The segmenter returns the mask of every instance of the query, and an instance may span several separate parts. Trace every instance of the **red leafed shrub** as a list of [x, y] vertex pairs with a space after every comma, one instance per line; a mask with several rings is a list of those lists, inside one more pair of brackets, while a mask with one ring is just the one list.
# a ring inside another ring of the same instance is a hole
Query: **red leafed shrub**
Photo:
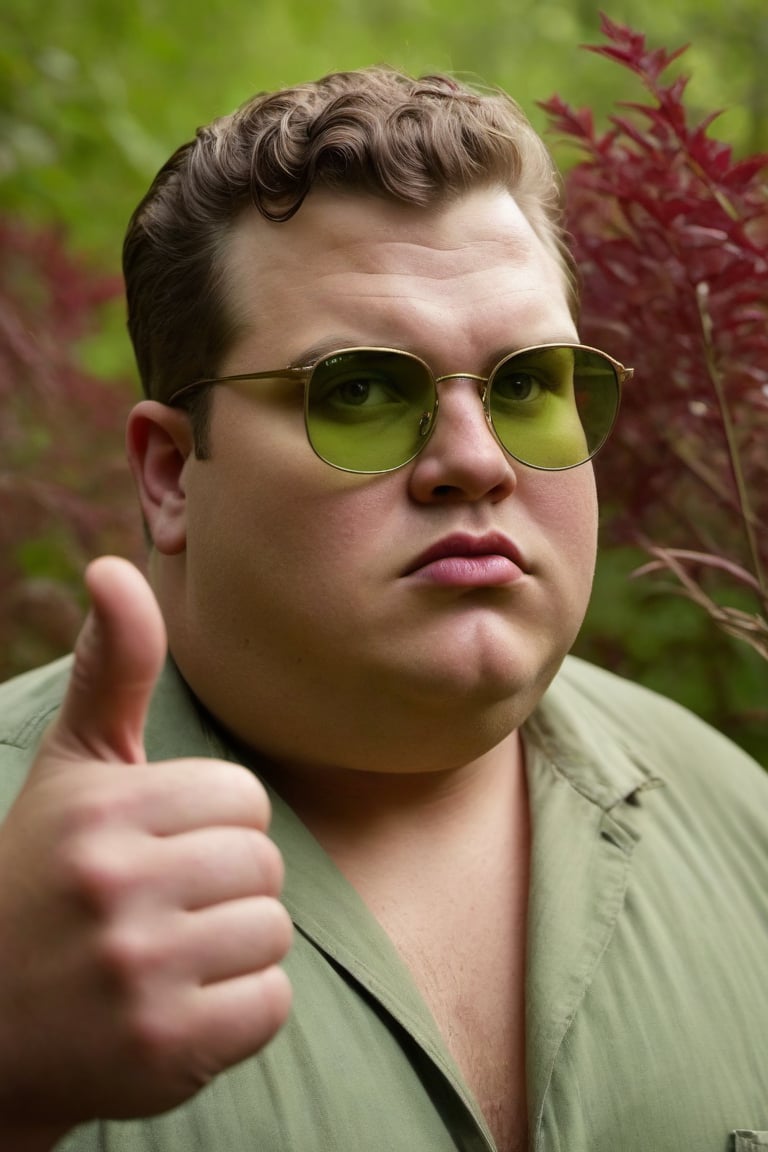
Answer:
[[104, 550], [139, 558], [140, 535], [123, 452], [123, 423], [132, 398], [126, 381], [109, 382], [92, 376], [79, 362], [77, 346], [97, 329], [104, 306], [123, 292], [120, 278], [96, 274], [67, 251], [61, 235], [55, 230], [34, 230], [14, 220], [0, 219], [0, 679], [69, 649], [82, 616], [81, 570], [89, 558]]
[[709, 134], [714, 115], [694, 124], [684, 103], [687, 78], [663, 79], [682, 51], [648, 50], [644, 36], [602, 17], [602, 31], [608, 43], [588, 48], [636, 73], [652, 100], [620, 104], [606, 131], [597, 131], [589, 109], [575, 110], [557, 95], [542, 105], [557, 133], [580, 149], [581, 159], [566, 175], [568, 223], [582, 280], [582, 340], [609, 350], [636, 369], [633, 381], [625, 388], [620, 419], [612, 443], [598, 460], [598, 479], [612, 539], [642, 544], [652, 558], [642, 571], [672, 573], [678, 589], [702, 605], [725, 630], [742, 638], [768, 657], [768, 155], [735, 160], [729, 147]]

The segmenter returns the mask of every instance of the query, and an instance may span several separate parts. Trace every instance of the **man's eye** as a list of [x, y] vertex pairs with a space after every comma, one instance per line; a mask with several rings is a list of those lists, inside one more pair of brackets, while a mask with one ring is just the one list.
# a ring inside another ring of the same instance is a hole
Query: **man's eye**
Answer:
[[336, 398], [344, 403], [358, 406], [363, 405], [369, 400], [372, 390], [371, 382], [363, 379], [352, 379], [344, 382], [336, 387], [334, 391]]
[[359, 378], [353, 378], [339, 383], [329, 390], [325, 401], [347, 406], [368, 407], [390, 403], [395, 399], [391, 390], [381, 381], [373, 379]]
[[498, 398], [519, 402], [532, 401], [539, 398], [543, 390], [544, 386], [539, 379], [530, 372], [519, 370], [501, 376], [494, 384], [494, 392]]

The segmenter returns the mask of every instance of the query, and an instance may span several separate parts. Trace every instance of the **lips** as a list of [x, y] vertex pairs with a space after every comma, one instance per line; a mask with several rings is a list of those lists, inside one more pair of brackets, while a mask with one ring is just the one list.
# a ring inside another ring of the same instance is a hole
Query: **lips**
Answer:
[[420, 575], [437, 583], [490, 585], [510, 583], [524, 575], [527, 570], [519, 550], [505, 534], [493, 532], [479, 537], [464, 533], [455, 533], [441, 539], [426, 549], [404, 571], [403, 576]]

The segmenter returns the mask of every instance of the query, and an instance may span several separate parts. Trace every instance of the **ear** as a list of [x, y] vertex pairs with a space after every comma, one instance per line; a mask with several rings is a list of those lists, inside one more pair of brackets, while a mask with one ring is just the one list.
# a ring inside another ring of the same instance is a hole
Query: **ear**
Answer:
[[186, 498], [184, 476], [186, 462], [193, 452], [193, 437], [189, 417], [185, 412], [147, 399], [136, 405], [129, 415], [126, 433], [126, 448], [144, 518], [154, 545], [164, 555], [174, 555], [183, 551], [186, 544]]

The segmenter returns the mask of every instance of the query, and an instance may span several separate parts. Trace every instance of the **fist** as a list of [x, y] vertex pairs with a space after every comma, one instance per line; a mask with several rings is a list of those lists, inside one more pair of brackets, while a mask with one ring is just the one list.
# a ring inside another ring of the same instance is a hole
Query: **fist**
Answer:
[[60, 1132], [89, 1118], [149, 1115], [179, 1104], [227, 1067], [260, 1050], [289, 1015], [290, 987], [279, 964], [290, 946], [291, 921], [278, 899], [284, 874], [280, 854], [268, 837], [269, 803], [264, 789], [249, 771], [227, 762], [191, 759], [147, 764], [142, 740], [146, 711], [165, 656], [165, 633], [156, 600], [138, 571], [124, 561], [106, 557], [90, 566], [86, 579], [93, 606], [79, 639], [67, 697], [0, 832], [0, 1115], [21, 1133], [35, 1126]]

